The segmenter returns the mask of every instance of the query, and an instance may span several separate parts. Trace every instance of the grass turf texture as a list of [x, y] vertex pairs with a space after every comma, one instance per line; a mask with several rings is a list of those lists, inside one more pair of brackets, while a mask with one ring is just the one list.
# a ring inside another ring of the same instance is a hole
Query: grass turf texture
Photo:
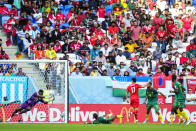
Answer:
[[141, 124], [133, 124], [129, 123], [121, 124], [120, 123], [110, 124], [105, 125], [103, 124], [96, 125], [84, 124], [56, 124], [50, 123], [52, 124], [40, 123], [42, 124], [34, 123], [27, 123], [29, 124], [23, 123], [1, 123], [0, 126], [0, 131], [110, 131], [108, 130], [117, 131], [159, 131], [196, 131], [196, 123], [191, 123], [191, 124], [187, 126], [184, 124], [178, 125], [180, 124], [163, 124], [165, 125], [159, 124], [154, 124], [156, 123], [150, 124], [152, 123], [145, 124], [139, 123]]

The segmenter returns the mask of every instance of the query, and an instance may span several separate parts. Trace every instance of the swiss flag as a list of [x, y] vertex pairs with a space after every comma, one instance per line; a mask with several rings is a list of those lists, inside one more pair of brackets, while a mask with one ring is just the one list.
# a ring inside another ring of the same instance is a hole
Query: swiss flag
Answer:
[[4, 32], [8, 33], [12, 32], [12, 24], [10, 24], [4, 23], [3, 26]]

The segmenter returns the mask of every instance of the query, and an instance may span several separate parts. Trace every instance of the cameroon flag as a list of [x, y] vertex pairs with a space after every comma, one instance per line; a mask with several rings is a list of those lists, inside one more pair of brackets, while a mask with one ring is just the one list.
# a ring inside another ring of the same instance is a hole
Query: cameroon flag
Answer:
[[23, 54], [19, 51], [18, 51], [15, 53], [16, 59], [21, 59], [23, 56]]

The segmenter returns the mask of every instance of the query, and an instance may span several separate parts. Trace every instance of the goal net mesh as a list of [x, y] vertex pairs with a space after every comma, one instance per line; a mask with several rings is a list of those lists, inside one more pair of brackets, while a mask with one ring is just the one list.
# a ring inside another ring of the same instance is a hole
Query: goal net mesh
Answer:
[[23, 114], [12, 117], [14, 118], [9, 122], [43, 122], [41, 123], [59, 122], [68, 123], [68, 101], [67, 97], [68, 93], [67, 88], [67, 61], [46, 61], [48, 60], [40, 61], [35, 61], [9, 60], [7, 61], [0, 61], [0, 122], [6, 122], [7, 120], [12, 114], [16, 109], [20, 107], [20, 105], [30, 98], [34, 93], [39, 91], [40, 89], [44, 90], [44, 96], [45, 96], [44, 100], [48, 102], [48, 104], [39, 103], [36, 105], [29, 111]]

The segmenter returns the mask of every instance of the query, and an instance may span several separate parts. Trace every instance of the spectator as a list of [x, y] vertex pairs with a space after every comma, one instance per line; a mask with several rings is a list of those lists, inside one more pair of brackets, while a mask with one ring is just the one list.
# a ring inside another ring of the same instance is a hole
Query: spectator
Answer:
[[93, 69], [91, 73], [90, 72], [90, 76], [100, 76], [100, 75], [97, 70], [97, 67], [93, 67]]
[[45, 57], [45, 53], [42, 46], [40, 44], [39, 46], [38, 44], [37, 49], [35, 52], [35, 60], [39, 59], [43, 59]]
[[157, 60], [161, 58], [162, 52], [163, 51], [161, 51], [159, 46], [158, 45], [156, 49], [153, 53], [154, 60]]
[[104, 52], [100, 51], [98, 56], [97, 56], [95, 60], [96, 60], [98, 64], [100, 62], [105, 63], [106, 61], [106, 60], [104, 56], [103, 57], [103, 53]]
[[110, 35], [114, 35], [115, 33], [119, 33], [119, 29], [116, 25], [114, 21], [113, 20], [112, 24], [108, 29], [108, 31]]
[[128, 61], [131, 57], [131, 53], [128, 51], [128, 47], [125, 47], [125, 52], [124, 50], [123, 54], [126, 58]]
[[187, 104], [196, 104], [196, 102], [192, 100], [190, 100], [196, 97], [196, 93], [195, 95], [192, 91], [192, 88], [189, 88], [188, 91], [187, 95], [186, 93]]
[[72, 71], [71, 76], [78, 77], [82, 77], [83, 76], [81, 72], [80, 73], [80, 68], [78, 67], [76, 67], [75, 72], [73, 72]]
[[157, 72], [155, 73], [154, 77], [165, 77], [165, 75], [161, 70], [161, 68], [158, 68]]
[[53, 48], [54, 49], [56, 53], [60, 53], [61, 51], [61, 45], [59, 41], [57, 39], [56, 43]]
[[85, 56], [86, 52], [90, 53], [90, 49], [87, 45], [87, 43], [83, 43], [83, 45], [79, 48], [78, 53], [79, 56]]
[[107, 71], [107, 76], [113, 76], [115, 73], [114, 63], [111, 62], [110, 65], [111, 66], [106, 69]]
[[28, 51], [28, 47], [29, 48], [32, 43], [33, 45], [33, 42], [31, 38], [30, 37], [29, 33], [26, 33], [25, 38], [22, 39], [24, 46], [21, 45], [20, 49], [22, 49], [24, 51]]
[[128, 74], [132, 74], [134, 71], [136, 73], [138, 70], [136, 66], [135, 66], [133, 61], [131, 61], [130, 67], [126, 70], [130, 73]]
[[146, 75], [147, 76], [152, 77], [153, 75], [151, 68], [148, 68]]
[[16, 76], [26, 76], [26, 73], [23, 72], [22, 68], [18, 68], [18, 74], [17, 72]]
[[196, 77], [196, 72], [194, 68], [192, 68], [190, 73], [187, 75], [190, 77]]
[[143, 69], [141, 68], [139, 68], [137, 73], [136, 74], [137, 77], [144, 76], [146, 75], [143, 73]]
[[188, 62], [188, 57], [187, 59], [186, 54], [187, 53], [183, 52], [181, 57], [180, 58], [180, 64], [181, 66], [184, 62]]
[[1, 61], [2, 60], [5, 59], [6, 60], [10, 59], [8, 55], [8, 54], [5, 53], [5, 51], [1, 51], [0, 56]]
[[118, 53], [118, 56], [117, 54], [115, 61], [116, 59], [116, 64], [119, 65], [120, 65], [120, 62], [126, 63], [127, 62], [126, 58], [123, 54], [121, 48]]
[[119, 74], [121, 74], [119, 69], [115, 69], [115, 72], [114, 76], [122, 76]]
[[95, 59], [98, 55], [100, 51], [96, 45], [95, 46], [94, 44], [93, 49], [91, 49], [90, 53], [92, 60], [96, 60]]
[[125, 71], [124, 74], [124, 76], [130, 76], [128, 71]]
[[134, 41], [130, 40], [128, 44], [125, 45], [125, 49], [127, 47], [129, 52], [132, 53], [133, 53], [136, 48], [138, 48], [138, 46]]
[[56, 54], [55, 50], [52, 49], [51, 45], [49, 45], [48, 49], [46, 51], [45, 55], [46, 59], [55, 60], [56, 58]]

